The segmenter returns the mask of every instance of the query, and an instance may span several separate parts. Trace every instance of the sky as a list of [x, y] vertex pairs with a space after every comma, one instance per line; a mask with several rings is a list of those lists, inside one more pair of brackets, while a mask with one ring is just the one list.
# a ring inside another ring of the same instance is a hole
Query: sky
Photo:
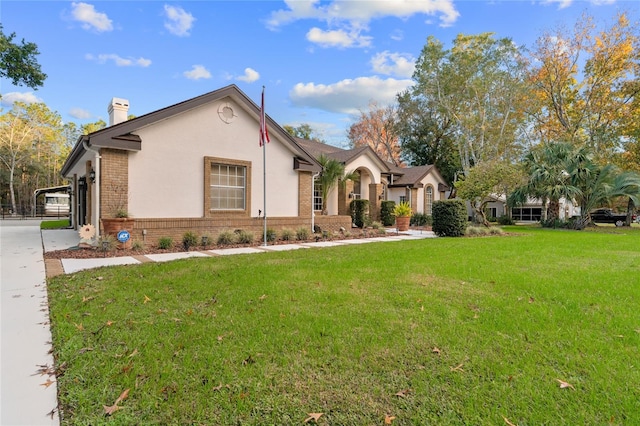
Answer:
[[59, 114], [64, 122], [74, 122], [80, 125], [101, 120], [108, 122], [107, 107], [113, 97], [129, 100], [129, 113], [138, 116], [155, 111], [232, 84], [236, 85], [258, 104], [264, 86], [266, 113], [282, 126], [309, 124], [320, 138], [335, 146], [348, 147], [347, 129], [374, 100], [380, 107], [393, 103], [397, 94], [410, 86], [415, 62], [430, 35], [449, 47], [458, 34], [495, 33], [496, 38], [508, 37], [520, 46], [532, 48], [540, 35], [561, 26], [572, 27], [586, 11], [600, 26], [610, 26], [617, 13], [626, 12], [632, 21], [640, 19], [640, 3], [636, 0], [465, 0], [400, 0], [174, 1], [49, 1], [1, 0], [0, 17], [5, 35], [16, 32], [16, 39], [36, 43], [40, 52], [37, 59], [47, 77], [43, 87], [35, 90], [0, 79], [1, 104], [4, 112], [16, 101], [42, 102]]

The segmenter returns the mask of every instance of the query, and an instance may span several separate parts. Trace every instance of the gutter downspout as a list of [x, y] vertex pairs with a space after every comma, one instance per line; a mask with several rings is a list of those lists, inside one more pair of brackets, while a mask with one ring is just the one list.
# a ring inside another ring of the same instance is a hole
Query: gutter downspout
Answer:
[[99, 225], [100, 217], [100, 179], [101, 175], [100, 170], [100, 155], [99, 151], [88, 146], [87, 139], [83, 139], [83, 146], [85, 150], [90, 151], [94, 153], [94, 169], [96, 177], [94, 184], [95, 184], [95, 210], [96, 220], [99, 222], [95, 225], [96, 233], [96, 239], [100, 237], [100, 223]]
[[318, 172], [314, 175], [312, 175], [312, 179], [311, 198], [311, 231], [314, 232], [315, 224], [315, 219], [314, 198], [315, 180], [321, 173], [322, 172]]

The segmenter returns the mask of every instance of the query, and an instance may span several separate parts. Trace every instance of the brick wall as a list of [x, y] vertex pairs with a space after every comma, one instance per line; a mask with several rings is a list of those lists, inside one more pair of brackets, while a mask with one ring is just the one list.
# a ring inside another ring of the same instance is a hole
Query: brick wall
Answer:
[[312, 172], [298, 172], [298, 216], [303, 217], [310, 217], [312, 210]]
[[128, 190], [128, 152], [124, 151], [109, 149], [101, 149], [100, 186], [100, 190], [101, 208], [100, 213], [101, 217], [114, 217], [118, 210], [128, 211], [128, 201], [129, 197]]
[[[233, 231], [238, 229], [253, 233], [255, 241], [262, 241], [264, 223], [262, 218], [217, 217], [213, 218], [134, 218], [134, 230], [129, 230], [134, 241], [140, 241], [146, 244], [155, 245], [161, 237], [171, 237], [175, 243], [180, 243], [185, 232], [194, 232], [199, 238], [203, 235], [209, 235], [215, 241], [220, 233], [224, 231]], [[311, 232], [311, 218], [289, 217], [275, 217], [267, 219], [267, 228], [275, 230], [278, 235], [285, 229], [295, 231], [303, 226]], [[347, 230], [351, 229], [351, 216], [324, 216], [316, 215], [315, 222], [324, 231], [339, 232], [341, 227]]]

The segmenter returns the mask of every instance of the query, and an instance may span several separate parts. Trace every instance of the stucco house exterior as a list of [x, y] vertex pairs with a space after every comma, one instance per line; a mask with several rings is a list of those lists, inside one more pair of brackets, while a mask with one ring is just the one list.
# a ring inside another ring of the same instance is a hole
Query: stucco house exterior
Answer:
[[[352, 198], [369, 198], [371, 218], [378, 220], [381, 200], [410, 201], [414, 212], [430, 213], [432, 201], [444, 198], [444, 180], [433, 166], [399, 168], [382, 161], [369, 146], [348, 150], [293, 137], [266, 114], [265, 118], [270, 140], [264, 151], [259, 145], [261, 108], [233, 84], [171, 106], [128, 120], [128, 100], [113, 97], [108, 106], [109, 126], [79, 138], [62, 168], [62, 175], [71, 181], [71, 222], [76, 229], [91, 223], [103, 234], [106, 222], [125, 211], [133, 221], [127, 230], [133, 239], [153, 244], [163, 237], [170, 237], [179, 242], [186, 232], [215, 237], [222, 231], [241, 229], [262, 236], [266, 204], [267, 226], [274, 230], [307, 228], [312, 231], [315, 224], [328, 231], [351, 228], [349, 205]], [[331, 193], [328, 215], [321, 215], [316, 180], [321, 168], [317, 160], [320, 153], [326, 153], [344, 163], [347, 170], [358, 170], [361, 179]]]
[[[339, 186], [330, 193], [327, 202], [328, 211], [329, 215], [342, 215], [349, 214], [349, 204], [352, 199], [369, 199], [370, 216], [377, 221], [380, 217], [380, 209], [382, 200], [389, 200], [397, 202], [407, 201], [411, 206], [413, 213], [422, 213], [431, 215], [433, 202], [447, 198], [449, 189], [444, 179], [435, 166], [429, 165], [410, 167], [399, 167], [387, 162], [382, 161], [372, 148], [368, 146], [364, 146], [351, 149], [343, 149], [318, 142], [296, 138], [298, 142], [303, 148], [317, 159], [321, 154], [344, 164], [346, 171], [354, 171], [359, 175], [359, 179], [354, 182], [349, 181], [344, 187]], [[314, 206], [315, 210], [321, 210], [320, 190], [316, 181], [315, 187]]]

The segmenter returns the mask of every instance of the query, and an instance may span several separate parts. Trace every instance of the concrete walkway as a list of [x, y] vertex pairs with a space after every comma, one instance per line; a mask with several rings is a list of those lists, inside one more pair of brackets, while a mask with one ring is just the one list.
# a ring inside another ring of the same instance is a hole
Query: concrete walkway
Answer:
[[0, 225], [0, 343], [0, 424], [4, 426], [25, 425], [35, 426], [42, 425], [58, 425], [56, 377], [53, 373], [53, 358], [51, 354], [51, 335], [49, 327], [48, 304], [42, 243], [39, 220], [1, 220]]
[[[332, 247], [343, 245], [363, 244], [373, 242], [389, 242], [405, 240], [429, 238], [436, 237], [432, 231], [410, 230], [399, 234], [392, 230], [388, 230], [388, 236], [366, 238], [310, 242], [259, 246], [219, 249], [200, 251], [154, 254], [135, 256], [110, 257], [85, 259], [61, 259], [57, 264], [54, 262], [48, 263], [47, 269], [55, 269], [59, 272], [54, 273], [48, 272], [50, 276], [60, 273], [70, 274], [78, 271], [106, 266], [127, 265], [148, 262], [161, 262], [194, 257], [222, 256], [240, 254], [263, 253], [271, 251], [283, 251], [310, 248]], [[45, 252], [58, 250], [77, 246], [79, 239], [77, 231], [71, 230], [42, 230], [42, 239]]]

